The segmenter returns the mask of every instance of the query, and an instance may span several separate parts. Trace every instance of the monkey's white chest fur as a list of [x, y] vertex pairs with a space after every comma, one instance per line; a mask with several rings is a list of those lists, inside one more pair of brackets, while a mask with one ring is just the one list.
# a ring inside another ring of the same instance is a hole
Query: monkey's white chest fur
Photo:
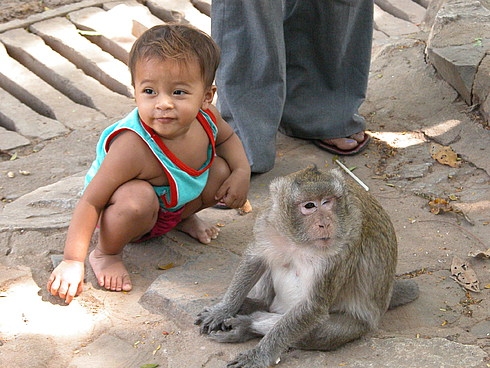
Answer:
[[313, 288], [315, 281], [315, 277], [320, 274], [319, 269], [323, 269], [324, 261], [311, 249], [297, 249], [297, 247], [285, 250], [284, 243], [279, 247], [275, 247], [275, 253], [281, 253], [277, 255], [270, 254], [269, 263], [271, 267], [271, 273], [275, 294], [274, 299], [270, 308], [270, 312], [284, 314], [301, 300], [305, 300], [309, 298], [308, 294]]
[[[285, 266], [277, 266], [272, 269], [272, 274], [274, 289], [276, 294], [270, 309], [271, 312], [283, 314], [287, 312], [291, 308], [300, 300], [305, 300], [312, 284], [313, 276], [313, 272], [310, 270], [297, 265], [289, 265]], [[303, 270], [302, 273], [298, 273], [298, 269]]]

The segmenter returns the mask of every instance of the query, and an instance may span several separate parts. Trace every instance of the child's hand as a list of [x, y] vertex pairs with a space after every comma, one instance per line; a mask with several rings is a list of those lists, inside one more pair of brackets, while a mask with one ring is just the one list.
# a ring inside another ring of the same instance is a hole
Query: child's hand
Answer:
[[239, 170], [234, 170], [231, 174], [223, 183], [216, 193], [215, 199], [224, 202], [229, 208], [238, 208], [242, 207], [245, 203], [247, 199], [250, 182], [250, 178], [248, 172], [243, 172], [243, 173]]
[[59, 295], [68, 305], [73, 299], [73, 298], [81, 293], [83, 289], [84, 269], [84, 262], [68, 260], [63, 260], [55, 269], [52, 273], [47, 284], [47, 289], [53, 296]]

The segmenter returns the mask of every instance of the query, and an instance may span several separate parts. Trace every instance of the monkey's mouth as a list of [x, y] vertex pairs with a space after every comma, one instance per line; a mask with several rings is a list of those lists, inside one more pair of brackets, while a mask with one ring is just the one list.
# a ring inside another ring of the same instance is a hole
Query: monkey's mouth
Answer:
[[330, 237], [319, 237], [321, 238], [317, 238], [316, 241], [319, 244], [317, 245], [325, 246], [329, 246], [332, 240], [332, 238]]

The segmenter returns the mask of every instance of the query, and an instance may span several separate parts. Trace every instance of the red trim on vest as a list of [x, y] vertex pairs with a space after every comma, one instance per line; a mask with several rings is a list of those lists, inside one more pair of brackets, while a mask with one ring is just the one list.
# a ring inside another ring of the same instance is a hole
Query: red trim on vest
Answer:
[[[140, 119], [139, 119], [143, 127], [167, 157], [180, 169], [192, 176], [198, 176], [205, 172], [213, 163], [216, 153], [216, 145], [212, 129], [206, 118], [200, 113], [196, 117], [199, 122], [205, 131], [211, 144], [212, 150], [212, 154], [209, 163], [204, 168], [197, 170], [187, 165], [175, 156], [173, 152], [169, 150], [162, 140], [151, 127], [150, 127]], [[169, 171], [163, 164], [158, 157], [154, 154], [161, 166], [168, 180], [170, 189], [170, 202], [168, 202], [165, 195], [160, 196], [166, 207], [171, 208], [176, 206], [178, 202], [177, 193], [177, 185]], [[129, 128], [123, 127], [114, 131], [106, 138], [105, 147], [106, 154], [108, 152], [110, 143], [120, 132], [125, 130], [134, 131]], [[208, 109], [204, 110], [210, 117], [215, 125], [216, 123], [216, 116]], [[139, 137], [148, 145], [141, 136]]]

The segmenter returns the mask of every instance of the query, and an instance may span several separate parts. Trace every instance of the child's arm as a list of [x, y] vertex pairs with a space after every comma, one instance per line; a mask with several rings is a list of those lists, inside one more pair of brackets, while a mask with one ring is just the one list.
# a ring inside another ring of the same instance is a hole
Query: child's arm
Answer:
[[231, 171], [230, 175], [223, 183], [216, 193], [216, 199], [224, 201], [226, 205], [232, 208], [238, 208], [244, 205], [247, 199], [250, 182], [250, 166], [243, 147], [242, 143], [229, 124], [224, 121], [215, 107], [211, 105], [210, 108], [216, 117], [218, 130], [218, 135], [216, 141], [216, 149], [217, 155], [224, 159], [227, 163]]
[[141, 172], [142, 163], [141, 156], [141, 139], [131, 132], [120, 133], [112, 145], [99, 170], [85, 190], [73, 214], [66, 239], [63, 260], [52, 273], [47, 284], [48, 291], [53, 295], [58, 295], [68, 303], [72, 301], [73, 297], [81, 293], [84, 279], [84, 263], [88, 250], [92, 235], [98, 223], [100, 214], [109, 202], [113, 194], [120, 185], [139, 176]]
[[84, 195], [80, 200], [75, 209], [69, 228], [65, 245], [63, 261], [58, 265], [52, 273], [48, 281], [47, 286], [48, 291], [53, 295], [59, 295], [68, 304], [72, 301], [73, 297], [80, 294], [83, 288], [84, 270], [84, 262], [88, 249], [91, 237], [99, 218], [100, 210], [89, 203]]

